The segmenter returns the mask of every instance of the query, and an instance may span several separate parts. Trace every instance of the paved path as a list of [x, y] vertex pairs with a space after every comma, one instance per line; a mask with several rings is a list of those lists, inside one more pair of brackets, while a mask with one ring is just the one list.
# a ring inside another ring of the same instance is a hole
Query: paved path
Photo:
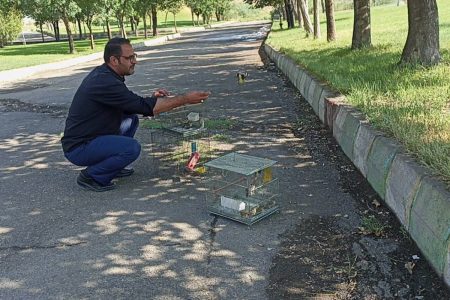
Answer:
[[[2, 127], [0, 134], [0, 298], [43, 299], [57, 298], [192, 299], [266, 299], [271, 263], [280, 246], [280, 236], [310, 216], [346, 216], [348, 222], [358, 223], [354, 198], [343, 189], [333, 160], [313, 158], [305, 141], [292, 134], [301, 111], [293, 91], [285, 86], [277, 74], [263, 68], [257, 51], [262, 40], [248, 39], [217, 39], [229, 33], [240, 35], [255, 33], [261, 26], [235, 28], [185, 34], [180, 40], [139, 52], [140, 61], [134, 76], [126, 78], [130, 89], [146, 95], [160, 86], [177, 93], [195, 89], [208, 89], [214, 93], [206, 104], [209, 118], [228, 118], [236, 120], [238, 127], [228, 132], [230, 150], [278, 160], [274, 173], [280, 178], [281, 212], [250, 227], [208, 214], [201, 184], [197, 178], [187, 177], [177, 183], [159, 171], [151, 154], [150, 131], [142, 128], [137, 132], [143, 151], [135, 165], [136, 173], [131, 177], [118, 181], [116, 190], [98, 194], [82, 190], [74, 183], [79, 170], [64, 159], [59, 142], [64, 123], [64, 117], [76, 88], [84, 77], [100, 60], [60, 70], [36, 74], [24, 81], [5, 86], [0, 90]], [[249, 76], [245, 85], [238, 85], [235, 76], [238, 70], [248, 71]]]

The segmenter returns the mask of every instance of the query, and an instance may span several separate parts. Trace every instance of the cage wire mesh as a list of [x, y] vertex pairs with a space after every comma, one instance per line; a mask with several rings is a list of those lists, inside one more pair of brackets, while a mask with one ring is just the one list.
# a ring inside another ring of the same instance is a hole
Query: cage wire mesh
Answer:
[[199, 135], [202, 132], [206, 131], [205, 124], [205, 112], [204, 105], [198, 104], [200, 105], [192, 105], [188, 107], [184, 106], [166, 113], [162, 113], [155, 118], [161, 125], [162, 129], [164, 129], [176, 135], [179, 135], [183, 137], [187, 137]]
[[204, 117], [205, 113], [203, 105], [192, 105], [188, 107], [182, 107], [160, 115], [152, 119], [158, 129], [151, 130], [152, 155], [160, 171], [172, 172], [172, 175], [180, 175], [185, 172], [204, 173], [204, 163], [210, 159], [211, 155], [211, 144], [209, 132], [205, 127], [205, 121]]
[[277, 161], [236, 153], [230, 153], [205, 163], [207, 170], [207, 175], [205, 179], [206, 197], [209, 212], [249, 225], [250, 225], [270, 215], [279, 210], [277, 202], [279, 195], [279, 186], [278, 179], [273, 176], [272, 167]]

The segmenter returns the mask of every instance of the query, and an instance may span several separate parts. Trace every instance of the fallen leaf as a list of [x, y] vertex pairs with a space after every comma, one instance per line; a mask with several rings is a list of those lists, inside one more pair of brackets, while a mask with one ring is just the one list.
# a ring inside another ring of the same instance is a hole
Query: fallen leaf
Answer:
[[415, 267], [415, 263], [411, 262], [407, 262], [406, 264], [405, 262], [405, 268], [407, 269], [410, 274], [412, 274], [413, 268]]
[[372, 201], [372, 204], [377, 208], [382, 205], [380, 203], [380, 202], [375, 199], [375, 200]]

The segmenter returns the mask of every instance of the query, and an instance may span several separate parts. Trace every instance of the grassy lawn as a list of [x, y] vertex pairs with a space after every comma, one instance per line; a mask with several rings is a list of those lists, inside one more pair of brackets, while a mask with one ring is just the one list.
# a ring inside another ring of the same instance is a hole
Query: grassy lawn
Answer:
[[[105, 38], [101, 39], [95, 39], [95, 49], [91, 50], [89, 40], [75, 40], [76, 54], [68, 54], [69, 48], [67, 41], [57, 42], [49, 42], [36, 44], [20, 45], [16, 45], [8, 46], [4, 48], [0, 48], [0, 71], [54, 62], [103, 51], [105, 45], [108, 40]], [[160, 35], [170, 33], [173, 29], [173, 15], [169, 14], [167, 18], [167, 23], [164, 22], [165, 18], [165, 13], [159, 12], [158, 17], [159, 22], [158, 29], [162, 31]], [[192, 26], [191, 16], [189, 11], [185, 7], [177, 16], [177, 28], [188, 27]], [[131, 34], [128, 38], [134, 42], [138, 42], [144, 40], [143, 33], [139, 38]], [[111, 26], [114, 35], [118, 34], [117, 26]], [[62, 24], [60, 28], [60, 34], [66, 34], [65, 28]], [[102, 27], [94, 27], [94, 32], [103, 32]], [[141, 21], [138, 28], [143, 31], [143, 22]], [[148, 31], [151, 32], [150, 21], [148, 18]], [[78, 33], [73, 33], [74, 38], [78, 37]], [[130, 33], [131, 29], [128, 25], [127, 29]], [[73, 29], [79, 29], [74, 24]], [[153, 38], [149, 35], [149, 39]]]
[[[0, 71], [13, 69], [60, 61], [75, 57], [82, 56], [97, 52], [102, 52], [108, 39], [105, 38], [101, 39], [95, 39], [96, 48], [91, 51], [88, 40], [76, 40], [75, 43], [76, 54], [68, 54], [69, 50], [68, 41], [58, 42], [49, 42], [37, 44], [20, 45], [8, 46], [4, 48], [0, 48]], [[167, 14], [166, 20], [166, 13], [158, 11], [158, 27], [159, 35], [174, 33], [174, 18], [171, 13]], [[195, 27], [192, 22], [191, 12], [189, 8], [183, 7], [176, 16], [177, 29], [181, 29], [184, 27]], [[242, 3], [235, 9], [246, 10], [247, 17], [242, 17], [237, 19], [244, 20], [260, 19], [263, 17], [269, 17], [269, 10], [259, 10], [251, 9], [245, 4]], [[141, 20], [138, 27], [140, 33], [140, 37], [135, 37], [129, 24], [126, 28], [132, 42], [138, 42], [143, 40], [143, 21]], [[114, 36], [119, 36], [119, 29], [117, 24], [111, 23], [111, 30]], [[93, 33], [104, 33], [105, 29], [101, 26], [93, 26]], [[72, 24], [72, 29], [74, 38], [78, 38], [78, 28], [77, 24]], [[66, 29], [64, 25], [60, 21], [60, 35], [66, 35]], [[150, 18], [147, 18], [147, 29], [150, 35], [152, 31]], [[49, 31], [44, 25], [44, 32]], [[32, 26], [26, 30], [34, 30]], [[233, 14], [237, 15], [236, 10]]]
[[279, 30], [278, 24], [274, 24], [267, 42], [276, 49], [290, 56], [316, 76], [347, 96], [347, 101], [365, 113], [373, 125], [402, 142], [407, 150], [432, 169], [450, 184], [450, 2], [446, 0], [438, 0], [440, 31], [440, 41], [442, 61], [438, 67], [428, 69], [422, 68], [401, 68], [397, 66], [407, 35], [407, 6], [394, 6], [372, 7], [371, 14], [373, 49], [350, 51], [353, 25], [353, 11], [340, 11], [335, 14], [338, 40], [334, 43], [327, 43], [325, 16], [321, 16], [321, 27], [322, 37], [317, 40], [305, 37], [304, 31], [299, 29]]
[[[6, 46], [5, 48], [0, 48], [0, 71], [8, 70], [18, 68], [31, 66], [59, 61], [103, 51], [105, 45], [108, 40], [106, 39], [95, 40], [95, 49], [91, 51], [89, 40], [85, 40], [75, 41], [76, 54], [68, 54], [69, 50], [68, 41], [56, 42], [51, 42], [35, 44]], [[142, 37], [138, 38], [131, 37], [132, 42], [138, 42], [144, 40]]]

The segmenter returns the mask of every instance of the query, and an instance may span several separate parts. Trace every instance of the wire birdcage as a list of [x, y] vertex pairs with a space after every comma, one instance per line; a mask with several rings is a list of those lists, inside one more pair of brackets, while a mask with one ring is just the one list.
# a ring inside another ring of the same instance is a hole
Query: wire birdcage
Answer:
[[249, 225], [250, 225], [280, 210], [277, 202], [279, 195], [279, 188], [278, 179], [273, 176], [272, 167], [277, 161], [236, 153], [233, 152], [205, 163], [207, 177], [205, 178], [206, 198], [209, 212]]
[[151, 140], [153, 157], [159, 162], [159, 169], [173, 170], [175, 176], [185, 172], [204, 173], [203, 164], [211, 158], [211, 145], [209, 133], [205, 126], [204, 109], [204, 105], [191, 105], [191, 106], [178, 108], [166, 113], [163, 113], [152, 119], [158, 125], [159, 129], [156, 129], [151, 132]]

